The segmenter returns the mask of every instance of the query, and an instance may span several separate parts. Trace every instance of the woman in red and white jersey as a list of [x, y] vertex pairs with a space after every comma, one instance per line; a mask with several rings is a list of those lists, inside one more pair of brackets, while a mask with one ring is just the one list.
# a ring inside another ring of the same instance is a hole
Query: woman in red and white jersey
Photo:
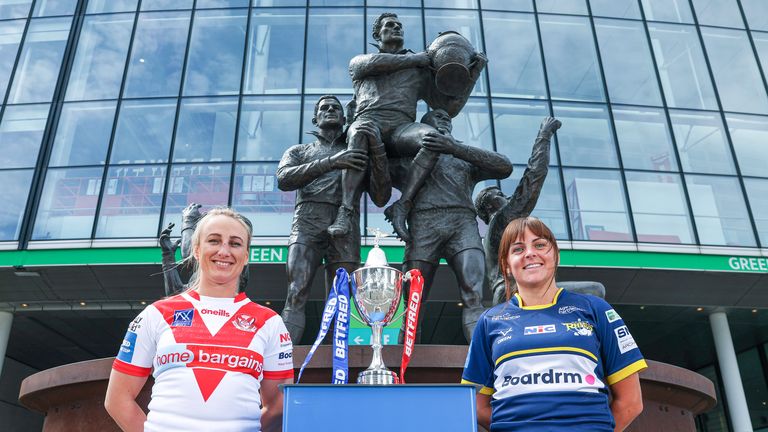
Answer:
[[[147, 307], [131, 323], [113, 365], [105, 402], [106, 409], [124, 431], [161, 431], [173, 430], [196, 431], [281, 431], [283, 397], [278, 385], [293, 382], [292, 343], [288, 332], [278, 314], [249, 300], [244, 293], [238, 293], [240, 274], [248, 263], [251, 229], [242, 216], [228, 208], [217, 208], [208, 212], [199, 222], [192, 238], [192, 248], [197, 268], [187, 290], [181, 294], [160, 300]], [[144, 413], [135, 400], [151, 372], [155, 380], [148, 415]]]

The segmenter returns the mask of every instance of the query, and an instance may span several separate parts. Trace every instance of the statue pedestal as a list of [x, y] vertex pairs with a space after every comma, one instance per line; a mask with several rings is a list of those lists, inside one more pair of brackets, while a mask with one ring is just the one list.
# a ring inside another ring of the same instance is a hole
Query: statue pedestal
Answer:
[[[112, 357], [65, 365], [43, 371], [28, 377], [22, 382], [19, 399], [23, 406], [46, 415], [43, 430], [47, 432], [84, 431], [120, 431], [102, 406], [113, 359]], [[712, 408], [716, 403], [713, 383], [705, 377], [685, 369], [648, 360], [649, 368], [640, 373], [644, 404], [644, 411], [627, 430], [633, 432], [695, 431], [694, 416]], [[459, 383], [468, 346], [417, 345], [406, 375], [407, 384], [425, 383]], [[319, 347], [303, 376], [302, 383], [330, 383], [332, 358], [329, 344]], [[372, 350], [367, 346], [351, 346], [349, 354], [350, 376], [354, 382], [358, 373], [370, 365]], [[403, 346], [385, 346], [383, 350], [384, 361], [392, 371], [398, 372]], [[151, 376], [138, 397], [139, 404], [146, 409], [150, 397], [152, 381]], [[298, 369], [309, 351], [309, 346], [297, 346], [294, 350], [294, 364]]]

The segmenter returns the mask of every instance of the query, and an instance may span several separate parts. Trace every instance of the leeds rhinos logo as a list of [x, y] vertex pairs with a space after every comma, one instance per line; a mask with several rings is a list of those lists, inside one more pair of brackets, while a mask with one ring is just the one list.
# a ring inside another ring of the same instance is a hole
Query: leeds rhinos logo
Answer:
[[565, 327], [568, 332], [572, 331], [575, 336], [591, 336], [593, 332], [593, 325], [589, 322], [580, 320], [579, 318], [576, 322], [562, 323]]
[[255, 324], [255, 318], [249, 315], [244, 314], [240, 314], [231, 321], [234, 326], [240, 330], [248, 332], [256, 332], [257, 328]]

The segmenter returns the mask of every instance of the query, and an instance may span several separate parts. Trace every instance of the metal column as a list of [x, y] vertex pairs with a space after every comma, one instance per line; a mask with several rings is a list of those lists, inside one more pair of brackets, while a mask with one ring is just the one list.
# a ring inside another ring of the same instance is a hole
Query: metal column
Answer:
[[709, 317], [722, 378], [732, 426], [734, 432], [753, 432], [748, 408], [737, 361], [727, 317], [726, 312], [713, 312]]

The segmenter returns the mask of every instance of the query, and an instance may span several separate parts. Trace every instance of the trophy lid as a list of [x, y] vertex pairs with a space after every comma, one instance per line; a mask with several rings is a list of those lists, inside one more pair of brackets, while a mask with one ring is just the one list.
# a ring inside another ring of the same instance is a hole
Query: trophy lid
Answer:
[[369, 233], [374, 235], [374, 247], [369, 252], [365, 263], [365, 267], [387, 267], [388, 263], [385, 252], [378, 246], [381, 238], [387, 237], [390, 235], [377, 228], [367, 228]]

